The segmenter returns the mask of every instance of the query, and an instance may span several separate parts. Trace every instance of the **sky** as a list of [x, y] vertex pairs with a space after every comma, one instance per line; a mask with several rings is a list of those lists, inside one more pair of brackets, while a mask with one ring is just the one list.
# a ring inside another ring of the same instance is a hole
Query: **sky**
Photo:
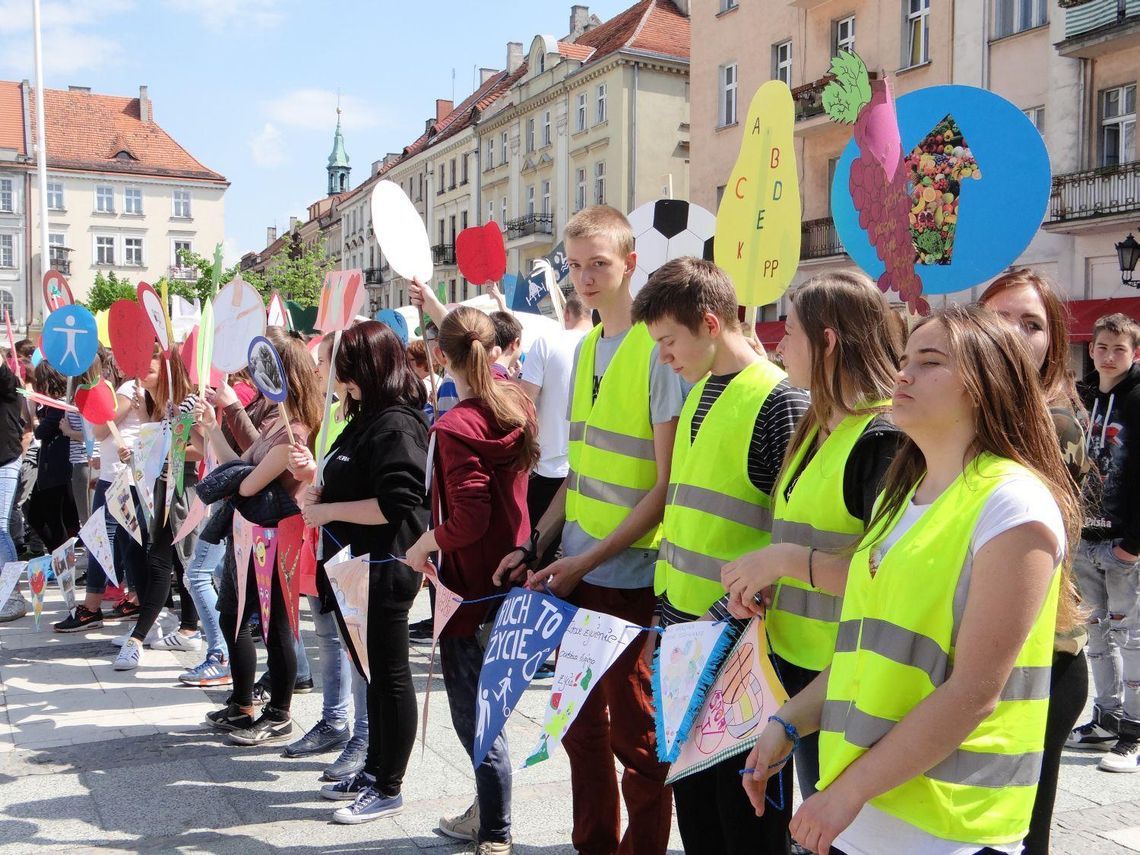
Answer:
[[[522, 41], [526, 53], [535, 34], [567, 35], [571, 2], [484, 0], [431, 0], [415, 3], [366, 0], [42, 0], [45, 86], [52, 89], [82, 84], [99, 93], [137, 97], [139, 85], [147, 85], [155, 120], [197, 159], [232, 182], [225, 196], [226, 262], [235, 263], [244, 252], [264, 248], [267, 226], [287, 227], [290, 215], [305, 217], [307, 206], [327, 194], [326, 162], [332, 147], [339, 90], [345, 145], [352, 165], [352, 187], [367, 179], [372, 162], [401, 149], [421, 134], [437, 98], [454, 98], [456, 104], [472, 92], [477, 67], [504, 68], [507, 41]], [[0, 79], [34, 81], [31, 0], [0, 0]], [[636, 0], [594, 0], [589, 11], [605, 21]]]

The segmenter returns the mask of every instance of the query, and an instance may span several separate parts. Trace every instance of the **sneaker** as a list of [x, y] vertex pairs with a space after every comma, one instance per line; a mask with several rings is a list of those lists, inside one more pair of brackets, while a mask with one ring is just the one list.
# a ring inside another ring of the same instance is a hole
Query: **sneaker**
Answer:
[[252, 702], [254, 706], [262, 706], [267, 703], [270, 697], [270, 690], [267, 685], [257, 682], [254, 686], [252, 696]]
[[512, 855], [513, 851], [513, 844], [510, 842], [485, 841], [478, 844], [475, 851], [476, 855]]
[[470, 841], [476, 841], [480, 825], [478, 800], [475, 800], [464, 813], [459, 816], [450, 818], [446, 817], [441, 818], [438, 825], [439, 831], [446, 836], [454, 839]]
[[93, 611], [80, 603], [73, 612], [64, 620], [53, 624], [53, 631], [60, 633], [70, 633], [90, 629], [98, 628], [103, 626], [103, 613], [101, 609]]
[[115, 620], [136, 617], [140, 609], [139, 605], [132, 602], [124, 597], [110, 612], [111, 619]]
[[375, 781], [374, 777], [362, 771], [360, 771], [341, 781], [320, 787], [320, 795], [324, 798], [335, 801], [352, 801], [367, 790], [371, 789]]
[[202, 646], [202, 632], [196, 632], [189, 636], [183, 635], [179, 630], [174, 631], [147, 644], [151, 649], [168, 650], [199, 651]]
[[555, 674], [555, 665], [551, 662], [546, 662], [538, 668], [533, 679], [535, 680], [552, 679]]
[[[144, 647], [152, 647], [154, 643], [160, 639], [162, 635], [160, 627], [156, 623], [148, 632], [143, 642]], [[122, 648], [126, 643], [133, 635], [129, 632], [123, 635], [115, 637], [111, 642], [116, 646]]]
[[293, 735], [292, 719], [276, 720], [269, 717], [269, 708], [267, 707], [260, 717], [247, 728], [235, 730], [229, 734], [229, 742], [236, 745], [253, 746], [277, 744], [288, 741]]
[[359, 824], [399, 813], [403, 810], [403, 804], [402, 795], [398, 794], [393, 797], [385, 797], [372, 787], [368, 787], [357, 796], [353, 804], [336, 810], [333, 815], [333, 822], [340, 824]]
[[1120, 738], [1112, 749], [1103, 757], [1098, 765], [1098, 769], [1104, 771], [1126, 773], [1133, 772], [1140, 772], [1140, 740]]
[[286, 757], [301, 757], [342, 748], [349, 741], [350, 735], [348, 726], [345, 722], [338, 726], [322, 719], [297, 741], [288, 745], [284, 751]]
[[431, 644], [433, 640], [433, 619], [429, 618], [413, 624], [409, 625], [409, 642], [415, 644]]
[[113, 668], [117, 671], [128, 671], [137, 669], [140, 663], [142, 652], [142, 646], [136, 639], [128, 639], [122, 646], [119, 653], [114, 661]]
[[1108, 751], [1118, 739], [1118, 735], [1104, 728], [1095, 721], [1091, 721], [1086, 724], [1079, 726], [1072, 731], [1065, 744], [1067, 749]]
[[322, 776], [323, 780], [337, 782], [350, 778], [362, 770], [366, 759], [367, 751], [367, 741], [354, 736], [347, 744], [335, 762], [325, 769]]
[[217, 730], [229, 732], [247, 729], [255, 723], [253, 717], [249, 714], [242, 712], [239, 706], [231, 702], [222, 708], [206, 715], [206, 722]]
[[232, 680], [229, 663], [219, 654], [213, 653], [207, 656], [206, 660], [194, 668], [180, 675], [178, 679], [182, 683], [189, 686], [204, 687], [232, 685]]
[[314, 681], [311, 676], [304, 679], [297, 679], [294, 686], [294, 694], [307, 694], [312, 692], [314, 688]]
[[102, 598], [104, 602], [118, 603], [126, 597], [127, 593], [126, 589], [121, 587], [108, 584], [104, 590]]
[[0, 623], [5, 623], [17, 620], [25, 616], [27, 612], [28, 606], [26, 601], [20, 592], [16, 591], [9, 598], [0, 609]]

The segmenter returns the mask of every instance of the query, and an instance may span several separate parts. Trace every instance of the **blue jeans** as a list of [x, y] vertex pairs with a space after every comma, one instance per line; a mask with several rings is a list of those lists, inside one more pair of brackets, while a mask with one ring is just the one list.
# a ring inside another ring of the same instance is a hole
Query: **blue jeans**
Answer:
[[21, 467], [21, 458], [18, 457], [12, 461], [0, 467], [0, 564], [17, 561], [16, 547], [9, 531], [9, 523], [15, 499]]
[[[455, 732], [467, 754], [473, 761], [478, 683], [484, 655], [483, 645], [477, 636], [445, 637], [440, 639], [441, 669]], [[511, 770], [505, 729], [495, 740], [487, 756], [474, 771], [480, 819], [479, 842], [506, 842], [510, 840]]]
[[339, 635], [338, 627], [333, 613], [321, 614], [320, 598], [307, 596], [317, 635], [321, 672], [321, 683], [323, 698], [322, 718], [331, 723], [338, 724], [347, 723], [350, 696], [354, 707], [353, 737], [366, 742], [368, 735], [367, 699], [367, 683], [352, 665]]
[[214, 570], [220, 566], [225, 557], [226, 541], [224, 540], [217, 544], [212, 544], [198, 538], [191, 561], [185, 572], [185, 584], [200, 619], [206, 647], [206, 655], [215, 654], [225, 657], [226, 650], [221, 630], [217, 608], [217, 595], [213, 582]]

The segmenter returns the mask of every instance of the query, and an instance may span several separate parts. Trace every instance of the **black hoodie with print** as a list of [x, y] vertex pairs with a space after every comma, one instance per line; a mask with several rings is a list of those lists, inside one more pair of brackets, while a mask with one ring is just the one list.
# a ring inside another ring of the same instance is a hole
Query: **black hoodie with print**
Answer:
[[1133, 364], [1129, 370], [1109, 392], [1100, 392], [1098, 372], [1091, 372], [1078, 386], [1082, 400], [1089, 413], [1087, 444], [1091, 467], [1085, 490], [1085, 525], [1081, 537], [1093, 541], [1119, 538], [1121, 549], [1132, 554], [1140, 554], [1140, 492], [1136, 488], [1140, 481], [1140, 364]]

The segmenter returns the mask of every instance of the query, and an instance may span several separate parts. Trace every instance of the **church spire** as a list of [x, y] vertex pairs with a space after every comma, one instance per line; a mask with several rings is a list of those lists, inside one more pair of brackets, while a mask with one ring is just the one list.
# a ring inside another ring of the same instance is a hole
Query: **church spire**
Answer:
[[345, 149], [340, 122], [341, 109], [339, 105], [339, 95], [338, 93], [337, 120], [332, 151], [328, 159], [327, 167], [328, 177], [328, 194], [331, 195], [349, 190], [349, 174], [351, 170], [349, 159]]

